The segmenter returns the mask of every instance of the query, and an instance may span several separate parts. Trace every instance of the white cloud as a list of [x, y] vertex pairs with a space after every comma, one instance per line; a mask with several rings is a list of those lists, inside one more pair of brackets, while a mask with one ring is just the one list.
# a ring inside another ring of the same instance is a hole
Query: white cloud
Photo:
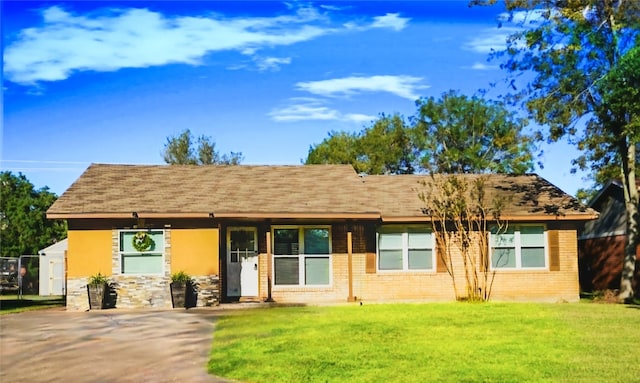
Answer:
[[[324, 35], [349, 30], [343, 26], [335, 28], [329, 26], [327, 16], [310, 7], [295, 8], [291, 14], [271, 17], [226, 18], [220, 15], [169, 17], [154, 11], [132, 8], [103, 10], [99, 13], [85, 14], [74, 14], [58, 6], [52, 6], [42, 11], [43, 22], [41, 26], [23, 29], [15, 40], [8, 43], [4, 53], [4, 75], [7, 80], [22, 84], [34, 84], [40, 81], [54, 81], [66, 79], [75, 71], [113, 71], [123, 68], [140, 68], [176, 63], [199, 65], [205, 55], [213, 52], [234, 50], [246, 55], [253, 56], [261, 49], [298, 43], [314, 39]], [[407, 21], [392, 14], [377, 18], [363, 29], [386, 28], [396, 30]], [[270, 60], [256, 60], [262, 70], [287, 63], [285, 59]]]
[[384, 16], [380, 16], [374, 17], [374, 22], [370, 25], [375, 28], [389, 28], [394, 30], [399, 31], [405, 28], [407, 24], [410, 19], [400, 17], [398, 13], [388, 13]]
[[[545, 19], [545, 14], [549, 11], [541, 9], [535, 9], [537, 10], [523, 11], [516, 11], [511, 14], [504, 12], [498, 16], [498, 20], [502, 22], [507, 22], [512, 23], [518, 25], [534, 25], [544, 21]], [[553, 15], [557, 14], [556, 10], [548, 15]]]
[[345, 120], [354, 122], [359, 123], [370, 122], [376, 119], [377, 118], [376, 116], [361, 114], [356, 114], [353, 113], [349, 114], [345, 114], [343, 119]]
[[[26, 84], [42, 81], [52, 81], [65, 79], [75, 70], [113, 71], [122, 68], [137, 68], [172, 63], [199, 64], [203, 56], [211, 51], [234, 50], [248, 50], [267, 45], [286, 45], [311, 39], [326, 33], [322, 28], [294, 25], [299, 21], [308, 21], [309, 15], [302, 15], [298, 21], [295, 17], [264, 19], [257, 19], [255, 23], [263, 28], [249, 27], [245, 20], [225, 20], [202, 17], [181, 17], [170, 19], [161, 14], [144, 9], [130, 9], [123, 11], [113, 11], [109, 15], [93, 18], [73, 15], [58, 7], [51, 7], [43, 12], [45, 26], [38, 28], [30, 28], [22, 31], [18, 40], [9, 45], [5, 51], [5, 75], [10, 81]], [[279, 23], [289, 22], [288, 29]]]
[[405, 28], [408, 23], [411, 19], [407, 18], [400, 17], [398, 13], [388, 13], [383, 16], [378, 16], [374, 17], [373, 22], [366, 24], [359, 23], [354, 21], [348, 21], [343, 23], [343, 27], [348, 30], [364, 31], [373, 28], [384, 28], [391, 29], [395, 31], [399, 31]]
[[388, 92], [407, 99], [416, 100], [419, 96], [416, 90], [430, 88], [426, 85], [419, 85], [423, 78], [419, 77], [405, 76], [377, 75], [379, 76], [361, 77], [349, 77], [297, 83], [296, 87], [300, 90], [306, 91], [315, 94], [329, 97], [339, 95], [350, 95], [365, 92]]
[[[420, 77], [380, 75], [379, 76], [361, 77], [357, 76], [318, 81], [302, 82], [296, 84], [297, 89], [308, 92], [316, 96], [329, 97], [344, 95], [348, 96], [368, 92], [385, 92], [414, 101], [419, 98], [416, 90], [430, 87], [419, 83], [424, 79]], [[369, 122], [375, 120], [376, 116], [359, 113], [344, 113], [326, 106], [327, 99], [306, 97], [290, 99], [291, 104], [285, 107], [273, 110], [268, 114], [274, 121], [334, 120], [356, 123]]]
[[319, 7], [326, 10], [333, 11], [340, 11], [350, 9], [353, 7], [349, 6], [345, 6], [327, 5], [320, 5]]
[[504, 50], [506, 47], [506, 42], [509, 35], [515, 31], [511, 29], [499, 29], [495, 28], [495, 29], [486, 30], [480, 35], [467, 42], [464, 46], [465, 49], [480, 53], [489, 53], [496, 51]]
[[352, 114], [343, 114], [336, 110], [325, 106], [322, 100], [307, 98], [300, 98], [296, 99], [292, 99], [292, 104], [282, 108], [273, 110], [268, 114], [274, 121], [285, 122], [289, 122], [313, 120], [329, 120], [353, 122], [360, 123], [374, 120], [375, 116], [351, 113]]
[[310, 103], [308, 104], [295, 104], [279, 109], [273, 110], [269, 115], [274, 121], [290, 121], [313, 120], [338, 120], [340, 115], [337, 111], [324, 106]]
[[557, 15], [557, 11], [551, 11], [550, 15], [545, 15], [546, 10], [534, 10], [530, 11], [516, 11], [511, 14], [507, 13], [502, 13], [497, 17], [502, 27], [488, 29], [484, 31], [478, 36], [474, 37], [463, 46], [465, 49], [480, 53], [488, 53], [505, 50], [507, 46], [507, 38], [513, 34], [537, 26], [545, 21], [546, 17]]
[[268, 57], [264, 58], [260, 57], [255, 58], [256, 64], [259, 70], [263, 71], [270, 70], [275, 71], [279, 70], [281, 65], [287, 64], [291, 64], [291, 57], [285, 57], [281, 58], [277, 57]]
[[475, 62], [470, 68], [470, 69], [477, 70], [490, 70], [499, 69], [499, 66], [495, 65], [488, 65], [484, 63], [479, 62]]

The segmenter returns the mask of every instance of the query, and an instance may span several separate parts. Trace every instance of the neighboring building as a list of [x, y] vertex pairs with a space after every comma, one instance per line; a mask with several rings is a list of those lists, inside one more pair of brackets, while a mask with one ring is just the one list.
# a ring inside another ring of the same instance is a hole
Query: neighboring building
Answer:
[[[451, 278], [439, 263], [429, 217], [423, 213], [425, 206], [418, 197], [419, 181], [429, 182], [428, 176], [359, 176], [347, 165], [262, 166], [159, 166], [94, 164], [57, 200], [47, 213], [49, 218], [68, 220], [68, 247], [67, 304], [70, 309], [87, 309], [86, 286], [88, 276], [101, 272], [117, 284], [117, 307], [172, 307], [168, 284], [171, 273], [182, 270], [195, 277], [199, 285], [198, 306], [214, 305], [225, 301], [273, 299], [278, 302], [318, 303], [360, 300], [369, 301], [415, 300], [426, 301], [455, 299]], [[512, 176], [490, 175], [486, 194], [504, 196], [508, 202], [501, 217], [510, 221], [510, 231], [500, 238], [492, 237], [492, 243], [501, 242], [500, 254], [509, 254], [505, 264], [490, 263], [495, 275], [492, 299], [531, 301], [577, 301], [579, 297], [577, 254], [577, 228], [598, 215], [537, 175]], [[150, 238], [154, 244], [139, 252], [133, 245], [137, 235]]]
[[[627, 236], [627, 220], [622, 183], [618, 181], [611, 181], [595, 196], [589, 204], [590, 207], [600, 212], [600, 217], [596, 220], [587, 222], [579, 236], [579, 256], [580, 284], [583, 292], [593, 292], [611, 289], [619, 289]], [[634, 291], [639, 295], [640, 267], [640, 245], [636, 249], [636, 271], [634, 283]], [[640, 191], [640, 181], [636, 184]]]
[[60, 295], [64, 295], [65, 275], [65, 256], [68, 246], [68, 240], [65, 239], [38, 251], [39, 259], [39, 296]]

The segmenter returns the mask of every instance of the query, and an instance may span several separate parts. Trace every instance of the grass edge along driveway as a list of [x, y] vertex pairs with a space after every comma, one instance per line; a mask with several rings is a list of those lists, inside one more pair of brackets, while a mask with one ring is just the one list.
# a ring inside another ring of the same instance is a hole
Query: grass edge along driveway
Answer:
[[386, 381], [409, 382], [625, 382], [640, 381], [640, 331], [640, 310], [638, 306], [610, 305], [589, 303], [553, 304], [498, 303], [478, 304], [456, 303], [362, 305], [358, 306], [296, 307], [247, 310], [220, 318], [214, 333], [214, 344], [208, 364], [209, 373], [246, 382], [375, 382]]
[[0, 297], [0, 315], [10, 314], [28, 311], [47, 309], [63, 309], [65, 304], [64, 297], [60, 296], [48, 296], [26, 295], [19, 299], [17, 295], [13, 294], [9, 294], [5, 295], [3, 293]]

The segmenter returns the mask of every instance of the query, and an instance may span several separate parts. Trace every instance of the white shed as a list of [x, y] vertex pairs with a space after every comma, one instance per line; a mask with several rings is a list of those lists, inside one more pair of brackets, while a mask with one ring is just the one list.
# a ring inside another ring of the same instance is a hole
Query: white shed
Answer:
[[65, 295], [65, 256], [68, 246], [68, 240], [65, 239], [39, 251], [39, 295], [43, 296], [50, 295]]

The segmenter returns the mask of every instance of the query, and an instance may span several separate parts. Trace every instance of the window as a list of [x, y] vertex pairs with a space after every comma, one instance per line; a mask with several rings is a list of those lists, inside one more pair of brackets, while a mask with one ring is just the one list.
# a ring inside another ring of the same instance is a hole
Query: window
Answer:
[[229, 228], [229, 263], [239, 263], [241, 258], [251, 257], [255, 255], [256, 245], [256, 233], [255, 229], [245, 228]]
[[546, 268], [545, 235], [545, 228], [541, 225], [516, 225], [498, 233], [496, 227], [491, 230], [491, 260], [492, 268], [497, 269], [535, 269]]
[[433, 238], [430, 230], [423, 227], [384, 227], [379, 230], [378, 235], [378, 270], [434, 270], [434, 263]]
[[274, 279], [275, 285], [330, 285], [330, 272], [331, 236], [329, 227], [306, 227], [279, 227], [273, 229]]
[[[121, 231], [119, 237], [119, 249], [121, 261], [121, 274], [162, 274], [164, 270], [163, 264], [164, 240], [164, 235], [163, 231], [146, 231], [137, 230], [133, 231]], [[151, 243], [149, 247], [143, 251], [139, 251], [133, 246], [134, 237], [139, 233], [145, 233], [151, 239]]]

